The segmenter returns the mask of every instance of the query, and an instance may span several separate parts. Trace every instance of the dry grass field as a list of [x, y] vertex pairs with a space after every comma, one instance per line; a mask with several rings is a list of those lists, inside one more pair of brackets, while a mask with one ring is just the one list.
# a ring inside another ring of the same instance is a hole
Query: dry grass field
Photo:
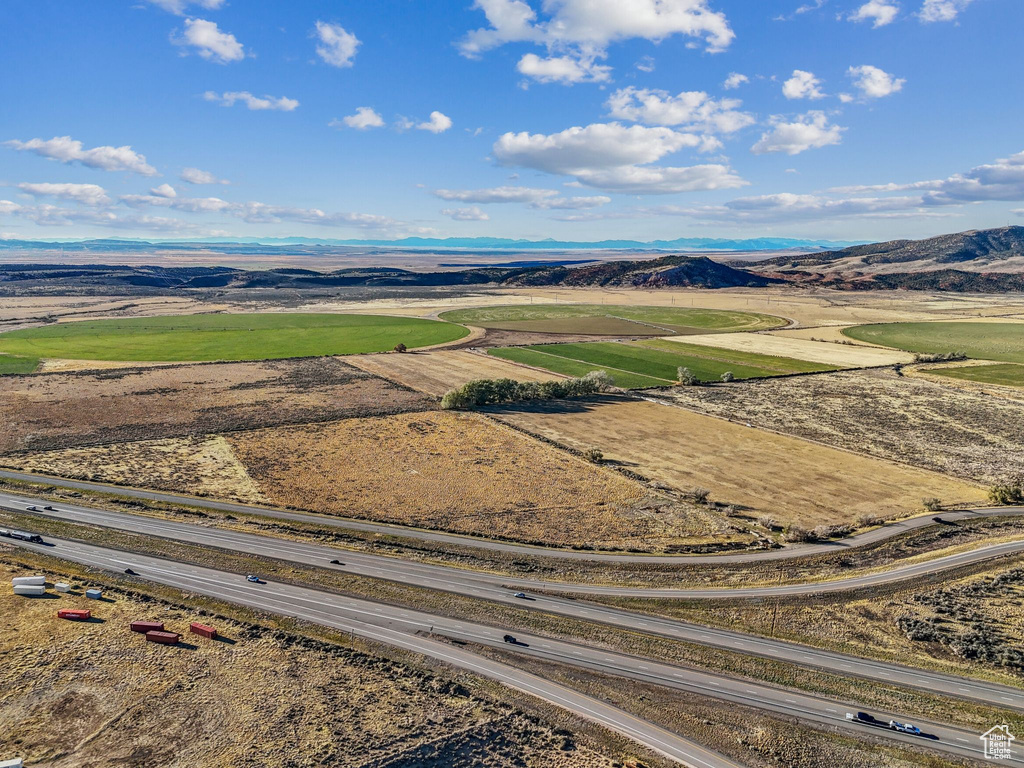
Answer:
[[746, 516], [770, 515], [780, 522], [807, 526], [852, 522], [862, 515], [901, 516], [920, 511], [922, 498], [937, 497], [948, 503], [983, 501], [985, 494], [983, 488], [934, 474], [764, 431], [663, 404], [606, 398], [599, 402], [505, 407], [494, 414], [500, 419], [570, 447], [597, 446], [607, 458], [655, 480], [680, 489], [704, 488], [710, 491], [712, 501], [737, 505]]
[[521, 381], [542, 381], [560, 378], [552, 374], [512, 363], [489, 356], [462, 350], [439, 350], [428, 352], [416, 352], [399, 355], [393, 354], [353, 356], [346, 361], [363, 370], [420, 391], [436, 396], [441, 396], [451, 388], [460, 386], [471, 380], [486, 378], [509, 378]]
[[[0, 721], [4, 757], [19, 755], [38, 768], [149, 768], [261, 768], [265, 766], [347, 766], [354, 768], [445, 765], [454, 768], [611, 768], [614, 761], [577, 742], [571, 747], [548, 726], [506, 704], [475, 695], [450, 675], [439, 675], [340, 645], [189, 610], [126, 593], [107, 590], [107, 602], [85, 601], [80, 591], [54, 599], [16, 598], [7, 588], [0, 593], [0, 658]], [[186, 635], [184, 644], [175, 648], [148, 643], [127, 627], [135, 619], [161, 620], [173, 631], [184, 632], [192, 620], [215, 624], [228, 640], [219, 642]], [[85, 624], [56, 619], [57, 608], [90, 607], [99, 619]], [[0, 560], [0, 580], [26, 572]]]
[[665, 341], [682, 341], [689, 344], [790, 358], [847, 368], [881, 366], [912, 362], [913, 355], [898, 351], [866, 346], [856, 346], [765, 334], [745, 333], [728, 334], [700, 335], [682, 337], [665, 337]]
[[236, 457], [231, 446], [223, 436], [215, 435], [130, 442], [58, 450], [21, 453], [0, 457], [0, 466], [41, 474], [126, 486], [147, 486], [176, 490], [190, 494], [234, 499], [254, 504], [265, 504], [269, 501], [260, 491]]
[[322, 512], [552, 545], [661, 549], [685, 537], [707, 533], [708, 522], [704, 516], [651, 493], [643, 485], [538, 442], [479, 415], [431, 412], [376, 419], [351, 419], [330, 424], [239, 433], [226, 436], [237, 457], [264, 495], [274, 503]]
[[661, 391], [656, 395], [696, 411], [800, 437], [879, 458], [902, 462], [968, 480], [990, 483], [1024, 473], [1024, 437], [1020, 425], [1024, 394], [992, 397], [981, 391], [956, 387], [918, 377], [898, 376], [890, 370], [826, 374], [794, 379], [780, 379], [698, 388], [679, 388]]
[[135, 440], [155, 439], [275, 425], [398, 412], [432, 407], [429, 399], [333, 358], [174, 366], [58, 374], [0, 377], [0, 454], [28, 450], [43, 450]]

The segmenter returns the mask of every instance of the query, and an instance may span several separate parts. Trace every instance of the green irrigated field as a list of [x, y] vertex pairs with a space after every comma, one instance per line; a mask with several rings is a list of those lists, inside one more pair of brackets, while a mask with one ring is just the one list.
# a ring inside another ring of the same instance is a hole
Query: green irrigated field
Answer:
[[1017, 363], [1024, 363], [1024, 323], [927, 322], [917, 323], [897, 323], [864, 325], [846, 329], [843, 333], [853, 339], [917, 353], [936, 354], [959, 352], [975, 359]]
[[449, 311], [442, 314], [441, 318], [447, 321], [492, 329], [544, 333], [585, 334], [619, 336], [657, 336], [719, 332], [735, 332], [761, 330], [785, 325], [785, 321], [773, 316], [746, 312], [689, 308], [579, 304], [575, 305], [536, 305], [502, 306]]
[[579, 377], [593, 371], [606, 370], [612, 378], [616, 386], [629, 389], [665, 386], [673, 382], [618, 370], [611, 370], [607, 367], [584, 362], [539, 350], [552, 349], [561, 345], [542, 345], [530, 348], [520, 347], [494, 348], [487, 351], [490, 355], [564, 375]]
[[19, 374], [32, 373], [38, 365], [38, 359], [29, 357], [0, 354], [0, 375], [11, 374]]
[[65, 323], [0, 334], [0, 353], [46, 358], [128, 361], [235, 361], [351, 354], [386, 351], [401, 343], [413, 348], [453, 341], [468, 335], [469, 331], [461, 326], [429, 320], [366, 315], [269, 313], [255, 314], [173, 316]]
[[1007, 386], [1024, 387], [1024, 365], [1006, 363], [989, 365], [929, 369], [928, 373], [969, 381]]
[[491, 349], [489, 354], [567, 375], [579, 376], [594, 370], [606, 370], [618, 386], [625, 388], [639, 388], [670, 385], [678, 380], [678, 367], [687, 367], [701, 381], [719, 381], [724, 373], [731, 372], [735, 379], [759, 378], [796, 373], [831, 371], [833, 367], [785, 358], [657, 340], [632, 343], [602, 342], [557, 344]]

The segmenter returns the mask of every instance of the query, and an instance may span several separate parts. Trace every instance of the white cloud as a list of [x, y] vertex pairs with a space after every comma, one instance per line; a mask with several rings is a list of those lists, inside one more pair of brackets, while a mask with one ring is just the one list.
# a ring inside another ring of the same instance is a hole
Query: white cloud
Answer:
[[221, 31], [215, 22], [196, 18], [185, 19], [182, 35], [176, 37], [172, 35], [172, 42], [178, 45], [194, 47], [199, 55], [205, 59], [223, 64], [242, 60], [246, 55], [242, 44], [232, 34]]
[[743, 74], [734, 72], [730, 74], [724, 82], [723, 87], [727, 90], [733, 90], [738, 88], [744, 84], [749, 83], [749, 77]]
[[167, 183], [164, 183], [150, 190], [150, 194], [154, 196], [168, 198], [176, 198], [178, 195], [174, 187]]
[[853, 84], [861, 93], [863, 98], [881, 98], [900, 91], [907, 80], [896, 78], [879, 68], [868, 65], [849, 67], [848, 74], [853, 80]]
[[449, 217], [457, 221], [487, 221], [491, 217], [479, 207], [474, 206], [465, 208], [450, 208], [441, 210], [441, 214]]
[[644, 55], [635, 65], [636, 69], [647, 73], [655, 71], [655, 62], [654, 58], [648, 55]]
[[69, 135], [45, 140], [36, 138], [24, 142], [17, 140], [6, 141], [5, 145], [20, 151], [29, 151], [41, 156], [67, 164], [79, 163], [88, 167], [109, 171], [125, 171], [137, 173], [144, 176], [158, 176], [157, 170], [148, 164], [144, 156], [132, 150], [130, 146], [115, 147], [111, 146], [102, 146], [86, 149], [81, 141], [73, 140]]
[[899, 12], [899, 5], [889, 0], [870, 0], [858, 8], [856, 12], [849, 15], [848, 20], [855, 22], [873, 21], [872, 28], [879, 28], [887, 25], [894, 21]]
[[248, 91], [234, 92], [225, 92], [221, 94], [211, 91], [206, 91], [203, 96], [205, 100], [218, 103], [222, 106], [229, 107], [234, 106], [236, 102], [241, 102], [246, 105], [249, 110], [256, 111], [281, 111], [290, 112], [296, 109], [300, 104], [297, 100], [285, 97], [274, 97], [266, 95], [258, 98]]
[[801, 70], [794, 70], [792, 76], [784, 82], [782, 92], [787, 99], [820, 99], [826, 95], [820, 90], [821, 80], [815, 77], [813, 73]]
[[[473, 7], [485, 13], [489, 26], [470, 31], [458, 45], [462, 54], [471, 58], [479, 57], [481, 53], [508, 43], [530, 43], [542, 45], [564, 57], [567, 52], [577, 61], [591, 61], [603, 57], [610, 43], [637, 38], [659, 42], [677, 34], [703, 41], [708, 52], [719, 52], [728, 48], [735, 36], [724, 14], [710, 9], [708, 0], [545, 0], [542, 4], [544, 19], [524, 0], [475, 0]], [[558, 82], [580, 82], [560, 78]]]
[[978, 166], [963, 174], [957, 174], [935, 184], [934, 190], [925, 195], [925, 202], [930, 205], [940, 205], [987, 201], [1024, 201], [1024, 151], [1006, 158], [999, 159], [993, 163]]
[[223, 5], [225, 0], [145, 0], [149, 3], [177, 15], [183, 15], [189, 5], [196, 5], [207, 10], [217, 10]]
[[226, 180], [217, 178], [213, 173], [196, 168], [188, 167], [183, 169], [180, 175], [181, 180], [193, 185], [204, 185], [213, 184], [228, 185], [230, 182]]
[[429, 120], [416, 124], [415, 127], [420, 130], [425, 130], [437, 134], [445, 132], [452, 127], [453, 123], [449, 117], [437, 110], [430, 112]]
[[607, 103], [612, 117], [650, 125], [673, 126], [685, 125], [695, 127], [707, 133], [731, 133], [755, 123], [752, 115], [737, 110], [742, 102], [732, 99], [715, 100], [703, 91], [682, 92], [675, 96], [670, 96], [668, 92], [662, 90], [640, 89], [630, 86], [612, 93]]
[[777, 117], [772, 118], [772, 129], [764, 133], [759, 141], [750, 150], [756, 154], [784, 152], [790, 155], [795, 155], [807, 150], [841, 143], [841, 135], [845, 128], [829, 124], [827, 114], [819, 111], [811, 111], [799, 117], [793, 122], [785, 122], [783, 118]]
[[351, 67], [358, 48], [361, 43], [357, 37], [345, 30], [342, 26], [317, 20], [316, 24], [315, 35], [319, 42], [316, 48], [316, 52], [323, 61], [332, 66], [340, 68]]
[[554, 56], [543, 58], [529, 52], [521, 58], [517, 66], [519, 72], [542, 83], [560, 83], [565, 85], [583, 82], [603, 82], [609, 79], [611, 68], [607, 66], [597, 65], [593, 57]]
[[601, 196], [561, 197], [557, 191], [549, 189], [505, 186], [502, 187], [467, 190], [455, 190], [439, 189], [434, 191], [434, 195], [444, 200], [478, 204], [522, 203], [536, 209], [578, 209], [599, 207], [612, 201], [609, 197]]
[[945, 21], [952, 21], [956, 19], [960, 11], [965, 10], [972, 0], [925, 0], [918, 15], [921, 20], [927, 23]]
[[797, 220], [820, 220], [851, 217], [885, 219], [929, 216], [929, 212], [922, 210], [920, 197], [870, 197], [833, 199], [807, 194], [779, 193], [736, 199], [719, 206], [703, 206], [687, 208], [675, 206], [648, 210], [653, 214], [686, 216], [701, 220], [740, 223], [778, 223]]
[[18, 187], [21, 191], [35, 197], [52, 197], [69, 200], [92, 206], [104, 206], [111, 202], [105, 190], [100, 186], [93, 184], [61, 183], [19, 183]]
[[695, 149], [706, 145], [705, 139], [694, 134], [678, 132], [666, 127], [624, 126], [618, 123], [601, 123], [575, 127], [553, 134], [505, 133], [493, 146], [494, 157], [501, 165], [527, 167], [549, 173], [572, 176], [580, 183], [601, 189], [638, 194], [657, 194], [691, 191], [734, 188], [746, 184], [726, 165], [703, 165], [688, 167], [653, 167], [649, 165], [670, 154], [685, 148]]
[[366, 130], [370, 128], [382, 127], [384, 123], [382, 116], [370, 107], [358, 107], [355, 114], [343, 117], [340, 121], [336, 120], [332, 120], [329, 124], [330, 127], [341, 127], [342, 125], [360, 130]]

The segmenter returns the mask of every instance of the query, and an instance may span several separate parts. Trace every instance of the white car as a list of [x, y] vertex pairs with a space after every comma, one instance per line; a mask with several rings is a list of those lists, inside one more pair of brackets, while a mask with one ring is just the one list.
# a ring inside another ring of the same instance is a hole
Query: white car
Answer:
[[921, 730], [917, 727], [908, 723], [902, 723], [898, 721], [892, 720], [889, 723], [889, 728], [896, 731], [913, 735], [921, 735]]

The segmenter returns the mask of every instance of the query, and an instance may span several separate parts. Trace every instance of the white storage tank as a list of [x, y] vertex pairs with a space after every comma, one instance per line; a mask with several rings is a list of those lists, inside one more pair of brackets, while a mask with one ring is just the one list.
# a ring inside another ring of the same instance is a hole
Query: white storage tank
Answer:
[[45, 586], [45, 577], [40, 575], [36, 576], [16, 577], [12, 579], [12, 585], [17, 586]]
[[66, 583], [56, 583], [53, 588], [58, 592], [62, 593], [66, 593], [70, 591], [70, 586]]
[[92, 599], [101, 599], [102, 595], [102, 591], [99, 589], [88, 589], [85, 593], [85, 597]]
[[13, 589], [14, 595], [31, 596], [41, 596], [46, 593], [46, 589], [44, 585], [14, 585]]

